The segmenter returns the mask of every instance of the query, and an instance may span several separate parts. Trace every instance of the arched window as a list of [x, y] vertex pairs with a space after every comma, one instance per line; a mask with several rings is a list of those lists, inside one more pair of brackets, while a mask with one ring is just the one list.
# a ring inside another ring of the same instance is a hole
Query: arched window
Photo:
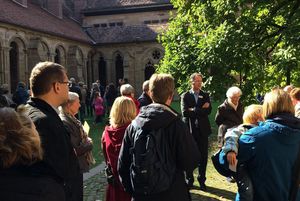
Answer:
[[11, 42], [10, 44], [10, 48], [11, 48], [9, 52], [10, 70], [10, 78], [11, 92], [14, 92], [16, 90], [17, 84], [19, 81], [19, 55], [18, 44], [15, 42]]
[[55, 53], [54, 62], [60, 64], [61, 64], [61, 54], [59, 50], [60, 49], [55, 49]]
[[117, 54], [115, 61], [116, 77], [116, 83], [118, 86], [118, 80], [123, 78], [124, 76], [123, 60], [123, 59], [120, 54]]
[[100, 82], [102, 86], [106, 86], [107, 81], [106, 74], [106, 62], [103, 57], [100, 57], [98, 66], [99, 78]]
[[155, 69], [152, 62], [150, 61], [149, 60], [145, 67], [144, 76], [145, 74], [145, 80], [149, 80], [151, 76], [155, 73]]

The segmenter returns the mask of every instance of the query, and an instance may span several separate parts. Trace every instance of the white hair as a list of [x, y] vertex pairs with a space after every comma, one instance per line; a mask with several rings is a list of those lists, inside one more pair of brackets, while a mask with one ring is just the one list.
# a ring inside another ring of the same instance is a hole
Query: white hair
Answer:
[[227, 90], [226, 95], [227, 98], [230, 98], [234, 96], [235, 95], [242, 95], [242, 93], [241, 89], [235, 86], [231, 87]]
[[144, 92], [150, 91], [149, 90], [149, 80], [145, 80], [147, 81], [144, 81], [142, 88]]
[[131, 95], [131, 93], [134, 93], [134, 88], [129, 84], [123, 84], [122, 86], [121, 84], [120, 91], [121, 95]]
[[77, 93], [73, 92], [69, 92], [68, 95], [68, 102], [70, 103], [74, 102], [78, 97], [79, 99], [79, 95]]

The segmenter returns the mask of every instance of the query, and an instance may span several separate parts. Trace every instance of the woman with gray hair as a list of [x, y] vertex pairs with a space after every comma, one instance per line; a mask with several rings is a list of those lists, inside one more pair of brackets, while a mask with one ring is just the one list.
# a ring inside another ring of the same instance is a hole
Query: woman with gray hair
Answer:
[[244, 110], [243, 106], [242, 105], [239, 100], [242, 94], [242, 92], [238, 87], [234, 86], [232, 87], [231, 87], [227, 90], [226, 95], [227, 99], [219, 106], [215, 117], [215, 121], [218, 126], [219, 126], [218, 133], [218, 144], [220, 148], [223, 146], [224, 142], [224, 136], [226, 132], [229, 128], [232, 128], [242, 124], [243, 120], [242, 118]]
[[134, 88], [129, 84], [123, 84], [120, 88], [120, 92], [122, 96], [124, 96], [128, 97], [135, 103], [136, 109], [136, 114], [139, 114], [140, 108], [139, 110], [140, 106], [140, 103], [135, 99]]
[[80, 175], [75, 178], [71, 178], [70, 184], [76, 193], [76, 200], [81, 201], [83, 200], [83, 173], [89, 171], [90, 165], [94, 163], [94, 159], [93, 159], [91, 151], [93, 146], [92, 145], [92, 140], [89, 138], [87, 133], [85, 132], [81, 123], [75, 116], [78, 112], [80, 107], [79, 95], [74, 92], [69, 92], [68, 101], [62, 105], [61, 104], [60, 111], [60, 117], [64, 124], [64, 125], [70, 136], [71, 143], [76, 153], [79, 162], [80, 170]]

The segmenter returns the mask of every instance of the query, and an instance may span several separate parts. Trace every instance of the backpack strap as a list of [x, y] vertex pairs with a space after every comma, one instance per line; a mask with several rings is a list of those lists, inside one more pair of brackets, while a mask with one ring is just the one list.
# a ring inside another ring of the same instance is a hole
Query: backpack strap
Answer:
[[299, 149], [297, 158], [294, 165], [293, 170], [291, 185], [291, 187], [289, 197], [289, 201], [295, 201], [297, 197], [298, 189], [299, 191], [300, 177], [300, 146], [299, 144]]

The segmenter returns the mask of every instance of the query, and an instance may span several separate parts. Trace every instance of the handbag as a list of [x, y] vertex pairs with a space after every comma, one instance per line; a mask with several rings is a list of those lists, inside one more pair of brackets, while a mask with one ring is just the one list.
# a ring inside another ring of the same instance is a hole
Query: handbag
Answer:
[[218, 151], [211, 156], [211, 159], [214, 167], [217, 171], [220, 174], [226, 177], [230, 177], [230, 176], [234, 175], [234, 171], [233, 173], [229, 168], [225, 168], [229, 166], [228, 165], [227, 160], [224, 161], [224, 164], [221, 164], [220, 159], [220, 154], [222, 151], [222, 149], [219, 149]]
[[105, 174], [107, 181], [108, 184], [110, 184], [114, 186], [116, 185], [116, 181], [114, 176], [113, 173], [111, 165], [108, 163], [107, 164], [105, 167]]

